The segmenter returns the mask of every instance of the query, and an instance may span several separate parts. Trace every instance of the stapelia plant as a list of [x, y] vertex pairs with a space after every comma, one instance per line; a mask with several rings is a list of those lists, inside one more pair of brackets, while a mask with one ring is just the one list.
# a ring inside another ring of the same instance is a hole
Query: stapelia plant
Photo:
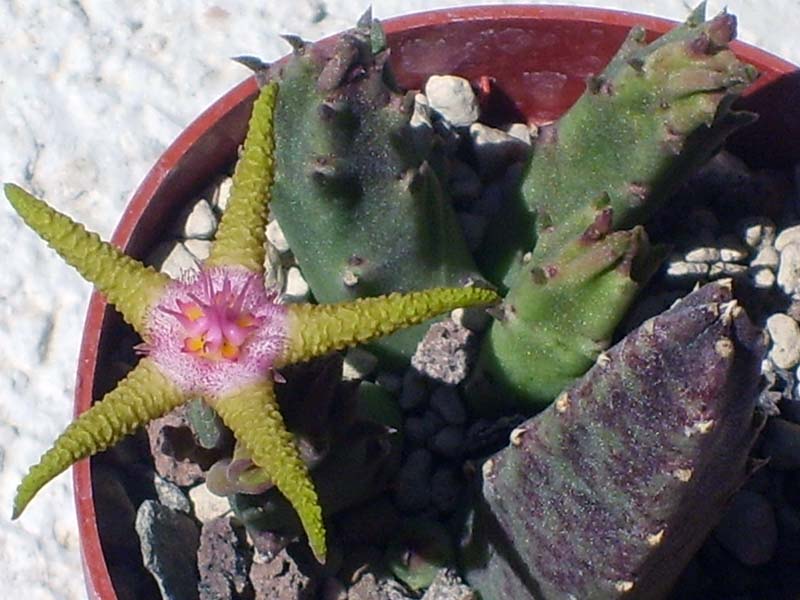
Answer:
[[264, 285], [265, 233], [268, 200], [274, 172], [273, 114], [277, 96], [277, 85], [266, 86], [257, 99], [240, 159], [235, 169], [232, 195], [210, 255], [198, 274], [176, 281], [131, 258], [17, 186], [7, 183], [4, 192], [21, 217], [71, 265], [100, 290], [142, 337], [140, 362], [118, 386], [70, 425], [20, 483], [12, 517], [16, 518], [45, 483], [80, 459], [107, 449], [133, 430], [198, 396], [214, 409], [250, 453], [254, 463], [266, 471], [297, 512], [316, 558], [323, 563], [326, 555], [326, 540], [321, 507], [306, 467], [277, 407], [273, 387], [276, 369], [391, 333], [456, 307], [495, 302], [495, 292], [477, 288], [439, 288], [403, 295], [397, 294], [331, 305], [279, 305], [276, 291]]

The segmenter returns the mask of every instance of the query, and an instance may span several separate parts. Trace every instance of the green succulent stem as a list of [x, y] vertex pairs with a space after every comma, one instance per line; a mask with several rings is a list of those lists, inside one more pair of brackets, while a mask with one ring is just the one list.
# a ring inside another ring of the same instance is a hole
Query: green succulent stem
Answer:
[[[659, 253], [649, 255], [646, 245], [632, 253], [638, 263], [649, 263], [650, 267], [631, 271], [632, 261], [613, 249], [612, 240], [623, 241], [616, 233], [641, 225], [668, 201], [669, 195], [715, 152], [735, 129], [753, 121], [753, 114], [731, 111], [731, 103], [757, 75], [753, 67], [738, 60], [728, 46], [735, 36], [736, 18], [723, 13], [705, 22], [703, 4], [692, 13], [686, 23], [647, 44], [644, 29], [635, 27], [607, 67], [588, 81], [586, 91], [558, 121], [541, 129], [521, 185], [521, 193], [487, 235], [485, 274], [499, 286], [509, 288], [505, 303], [507, 318], [494, 322], [484, 341], [481, 361], [487, 378], [502, 388], [500, 395], [524, 410], [543, 408], [565, 386], [591, 366], [625, 314], [636, 292], [645, 284]], [[606, 250], [626, 268], [599, 269]], [[573, 273], [572, 279], [543, 277], [543, 273]], [[577, 260], [570, 252], [581, 247], [581, 241], [593, 243], [583, 246], [583, 259]]]
[[[585, 229], [593, 219], [592, 205], [605, 197], [613, 211], [613, 229], [626, 229], [645, 222], [682, 182], [720, 148], [728, 134], [755, 119], [751, 113], [730, 111], [730, 103], [758, 76], [754, 66], [739, 61], [727, 45], [735, 37], [736, 19], [725, 13], [705, 22], [704, 3], [695, 9], [685, 23], [647, 44], [643, 27], [635, 27], [603, 72], [591, 78], [583, 95], [557, 122], [542, 129], [523, 179], [520, 223], [537, 223], [527, 230], [523, 252], [533, 248], [534, 259], [545, 259]], [[504, 240], [520, 240], [505, 233], [506, 223], [492, 239], [495, 248], [489, 249], [496, 258], [494, 277], [500, 276], [508, 286], [521, 266]], [[548, 229], [558, 232], [542, 241], [541, 234]], [[502, 251], [507, 253], [503, 259], [496, 259]]]
[[514, 285], [501, 306], [500, 317], [488, 332], [480, 358], [481, 375], [493, 385], [490, 393], [482, 386], [472, 396], [473, 407], [490, 412], [516, 405], [531, 410], [543, 409], [565, 386], [585, 372], [608, 346], [620, 315], [625, 313], [640, 287], [658, 263], [658, 253], [651, 253], [644, 229], [638, 226], [632, 230], [609, 233], [597, 240], [577, 239], [550, 262], [537, 263], [532, 261], [517, 276], [526, 280], [524, 284]]
[[[355, 29], [346, 32], [333, 50], [299, 42], [291, 59], [272, 67], [262, 75], [280, 80], [281, 91], [275, 113], [276, 151], [276, 174], [272, 209], [316, 300], [325, 304], [401, 292], [460, 285], [478, 276], [451, 201], [444, 190], [435, 134], [427, 127], [412, 127], [411, 98], [394, 88], [380, 24], [367, 15]], [[425, 331], [422, 327], [405, 330], [370, 346], [382, 359], [400, 367], [408, 361]]]

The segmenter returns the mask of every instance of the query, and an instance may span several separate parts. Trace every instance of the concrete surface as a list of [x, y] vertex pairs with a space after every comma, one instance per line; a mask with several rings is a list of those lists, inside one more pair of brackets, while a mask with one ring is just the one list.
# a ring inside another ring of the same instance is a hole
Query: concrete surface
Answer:
[[[7, 0], [0, 2], [0, 179], [21, 184], [108, 238], [126, 202], [149, 167], [186, 124], [248, 73], [227, 57], [252, 53], [270, 61], [288, 50], [277, 34], [290, 31], [312, 40], [353, 25], [366, 3], [349, 0], [213, 1], [150, 0], [128, 5], [110, 0]], [[69, 422], [80, 333], [90, 288], [23, 226], [4, 201], [0, 200], [0, 561], [0, 598], [23, 596], [28, 600], [85, 598], [69, 473], [62, 475], [44, 489], [17, 522], [9, 521], [15, 488], [26, 471]], [[793, 42], [800, 10], [799, 0], [730, 0], [728, 9], [740, 17], [740, 38], [800, 64], [800, 46]], [[691, 7], [680, 0], [583, 1], [563, 3], [609, 7], [682, 19]], [[422, 10], [459, 5], [464, 2], [441, 0], [374, 0], [374, 14], [381, 18]], [[719, 11], [723, 2], [711, 1], [710, 11]]]

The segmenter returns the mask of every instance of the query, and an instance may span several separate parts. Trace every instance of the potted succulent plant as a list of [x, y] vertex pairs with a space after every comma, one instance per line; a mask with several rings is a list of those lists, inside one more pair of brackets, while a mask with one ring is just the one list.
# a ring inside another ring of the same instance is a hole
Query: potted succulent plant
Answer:
[[[474, 9], [422, 14], [390, 21], [384, 24], [385, 43], [381, 31], [368, 19], [360, 24], [356, 33], [328, 41], [312, 48], [294, 39], [294, 56], [270, 67], [251, 60], [245, 61], [256, 69], [257, 76], [234, 89], [189, 127], [165, 154], [136, 193], [113, 239], [131, 256], [143, 257], [158, 237], [163, 223], [209, 183], [209, 175], [224, 172], [235, 159], [259, 83], [263, 85], [274, 79], [280, 80], [284, 101], [283, 114], [279, 103], [275, 135], [278, 146], [274, 209], [318, 301], [335, 302], [361, 295], [371, 296], [397, 289], [427, 288], [444, 285], [456, 285], [466, 276], [478, 277], [472, 265], [460, 257], [467, 247], [459, 248], [457, 238], [451, 238], [450, 244], [431, 276], [406, 256], [396, 259], [391, 274], [371, 272], [368, 265], [379, 263], [368, 252], [382, 252], [350, 232], [306, 231], [311, 226], [331, 227], [331, 219], [324, 206], [314, 205], [314, 190], [302, 186], [320, 186], [341, 199], [356, 193], [352, 203], [357, 204], [361, 194], [387, 198], [394, 193], [400, 203], [407, 192], [412, 201], [418, 189], [436, 185], [436, 158], [426, 153], [424, 161], [416, 157], [407, 180], [393, 180], [382, 183], [380, 169], [366, 162], [352, 174], [335, 161], [335, 140], [322, 142], [331, 144], [330, 154], [322, 158], [309, 149], [317, 142], [311, 134], [296, 133], [285, 124], [301, 119], [343, 123], [342, 128], [352, 127], [347, 120], [379, 114], [369, 131], [371, 137], [377, 131], [390, 140], [396, 128], [391, 119], [410, 107], [400, 108], [402, 96], [384, 95], [383, 86], [389, 84], [381, 70], [387, 55], [383, 50], [384, 43], [392, 49], [389, 58], [397, 84], [404, 89], [420, 89], [429, 75], [456, 74], [470, 81], [479, 89], [485, 121], [499, 123], [523, 118], [531, 125], [545, 125], [557, 119], [582, 93], [586, 76], [597, 76], [599, 67], [610, 61], [633, 25], [643, 25], [651, 36], [663, 33], [672, 25], [659, 20], [590, 9], [577, 18], [573, 9], [517, 7], [506, 7], [498, 10]], [[526, 222], [524, 211], [503, 225], [492, 249], [497, 255], [490, 262], [503, 273], [492, 281], [502, 289], [507, 288], [520, 305], [553, 306], [552, 298], [543, 303], [518, 283], [519, 277], [526, 277], [530, 285], [542, 285], [546, 280], [557, 281], [559, 276], [572, 270], [580, 276], [599, 255], [613, 255], [613, 271], [623, 276], [613, 287], [618, 291], [590, 297], [583, 310], [589, 309], [589, 304], [608, 303], [612, 322], [590, 330], [601, 338], [608, 338], [638, 287], [629, 284], [633, 263], [647, 242], [640, 229], [616, 232], [619, 216], [625, 210], [615, 197], [583, 199], [580, 207], [569, 207], [564, 197], [556, 193], [537, 209], [539, 218], [538, 248], [544, 248], [544, 258], [535, 254], [521, 262], [512, 256], [518, 247], [502, 250], [505, 240], [519, 241], [519, 224]], [[577, 465], [575, 457], [555, 466], [525, 458], [538, 453], [558, 457], [566, 433], [555, 431], [561, 426], [542, 417], [536, 424], [527, 424], [511, 432], [511, 451], [482, 463], [485, 486], [479, 496], [487, 509], [470, 519], [473, 535], [464, 541], [463, 563], [478, 589], [500, 589], [508, 584], [507, 598], [525, 588], [531, 594], [536, 588], [547, 597], [567, 589], [587, 590], [586, 583], [569, 577], [544, 560], [535, 565], [536, 582], [527, 581], [526, 568], [517, 564], [521, 558], [525, 562], [531, 549], [523, 545], [518, 547], [507, 537], [517, 524], [530, 533], [530, 524], [500, 506], [515, 493], [535, 494], [524, 474], [534, 471], [546, 478], [565, 464]], [[762, 75], [739, 103], [740, 107], [759, 113], [760, 119], [757, 128], [745, 129], [730, 141], [730, 147], [755, 164], [782, 166], [795, 160], [800, 153], [796, 136], [785, 134], [797, 125], [784, 110], [774, 110], [771, 105], [798, 95], [797, 78], [791, 75], [793, 67], [759, 51], [742, 45], [733, 45], [742, 63], [725, 54], [725, 61], [717, 60], [732, 37], [732, 25], [729, 19], [714, 20], [705, 30], [701, 19], [691, 26], [699, 29], [691, 34], [677, 34], [681, 47], [695, 53], [690, 59], [708, 60], [731, 80], [707, 82], [695, 69], [684, 80], [674, 81], [675, 95], [663, 100], [659, 108], [667, 111], [669, 103], [680, 104], [685, 96], [708, 94], [717, 103], [704, 107], [709, 124], [729, 107], [717, 108], [728, 99], [727, 88], [741, 88], [752, 76], [743, 63], [753, 64]], [[736, 367], [747, 373], [760, 351], [757, 335], [748, 328], [733, 301], [729, 286], [717, 285], [683, 305], [651, 326], [655, 331], [664, 328], [666, 338], [686, 336], [687, 343], [693, 343], [697, 334], [674, 328], [674, 323], [693, 323], [702, 331], [706, 331], [722, 310], [727, 315], [723, 329], [708, 340], [718, 357], [731, 358], [734, 346], [742, 346]], [[109, 369], [122, 325], [99, 296], [94, 296], [89, 312], [82, 349], [76, 414], [81, 414], [116, 384]], [[91, 461], [82, 461], [75, 466], [76, 491], [88, 583], [95, 597], [112, 598], [116, 595], [103, 558], [102, 531], [97, 531], [104, 518], [95, 513]], [[616, 353], [603, 354], [599, 346], [588, 353], [590, 360], [568, 365], [571, 370], [550, 380], [539, 376], [533, 386], [523, 383], [522, 399], [515, 398], [511, 403], [516, 411], [525, 405], [543, 408], [570, 382], [592, 364], [622, 359], [628, 363], [656, 347], [656, 354], [681, 353], [664, 345], [670, 339], [662, 340], [658, 345], [640, 335]], [[571, 415], [571, 427], [582, 429], [587, 437], [603, 438], [602, 434], [639, 425], [623, 417], [610, 416], [584, 402], [586, 386], [596, 385], [613, 391], [620, 384], [612, 375], [607, 382], [600, 377], [558, 398], [549, 410], [552, 420], [563, 414]], [[744, 407], [739, 409], [736, 432], [713, 437], [713, 445], [734, 448], [736, 453], [728, 487], [722, 485], [711, 509], [719, 511], [719, 506], [741, 482], [736, 474], [742, 472], [755, 431], [750, 425], [756, 376], [740, 381], [740, 389], [749, 391]], [[660, 579], [669, 586], [678, 574], [674, 569], [648, 569], [642, 583], [626, 577], [626, 565], [614, 563], [616, 580], [606, 574], [587, 570], [601, 594], [636, 594], [641, 586], [654, 593], [667, 593], [654, 580]], [[502, 352], [517, 354], [522, 347], [525, 354], [531, 354], [530, 342], [507, 341], [507, 333], [498, 333], [494, 340], [499, 351], [482, 360], [480, 368], [489, 374], [492, 386], [516, 386], [528, 367], [516, 365], [514, 358], [504, 371]], [[185, 325], [198, 321], [192, 311], [215, 312], [198, 300], [203, 290], [188, 290], [189, 295], [162, 307], [160, 313], [170, 315]], [[385, 305], [377, 305], [384, 314], [397, 314], [398, 323], [406, 324], [445, 309], [477, 302], [492, 302], [493, 295], [478, 289], [438, 305], [422, 315], [410, 319], [400, 310], [387, 310]], [[216, 268], [253, 259], [256, 263], [263, 262], [263, 256], [242, 257], [243, 252], [223, 225], [220, 241], [215, 242], [224, 249], [212, 251], [210, 261]], [[314, 504], [307, 496], [288, 496], [292, 505], [298, 508], [318, 559], [324, 556], [324, 534], [320, 538], [318, 516], [302, 509]], [[646, 45], [643, 33], [628, 38], [629, 53], [624, 66], [639, 72], [658, 50]], [[360, 99], [362, 112], [346, 113], [337, 102], [337, 92], [362, 78], [371, 94]], [[601, 98], [612, 97], [628, 84], [610, 66], [604, 75], [590, 79], [589, 88]], [[639, 521], [631, 521], [631, 527], [647, 530], [643, 538], [652, 547], [660, 545], [667, 524], [671, 532], [674, 524], [671, 520], [659, 529], [648, 513]], [[710, 156], [738, 121], [734, 116], [729, 123], [722, 123], [720, 135], [698, 145], [697, 154]], [[647, 397], [642, 391], [648, 375], [664, 376], [663, 372], [645, 370], [622, 386], [630, 396]], [[634, 186], [629, 183], [623, 199], [638, 198], [644, 206], [653, 195], [649, 182], [637, 179]], [[486, 381], [473, 380], [468, 386], [474, 412], [479, 413], [485, 408]], [[584, 523], [586, 530], [576, 532], [576, 540], [592, 536], [589, 525], [598, 526], [594, 533], [612, 547], [615, 542], [604, 537], [612, 528], [603, 529], [597, 521], [603, 513], [597, 513]], [[408, 340], [396, 340], [388, 345], [374, 350], [390, 363], [409, 346]], [[564, 237], [577, 236], [578, 246], [560, 242], [550, 233], [559, 227], [558, 218], [564, 218], [574, 230]], [[677, 148], [683, 144], [685, 114], [680, 114], [673, 123], [672, 142]], [[143, 299], [139, 299], [123, 311], [128, 321], [140, 325]], [[716, 400], [723, 409], [732, 402], [729, 390], [724, 395], [710, 390], [706, 401], [714, 408]], [[240, 319], [257, 321], [268, 318], [252, 309], [251, 313], [239, 315], [233, 321], [246, 332], [251, 325]], [[437, 213], [425, 217], [443, 232], [453, 227], [450, 217]], [[570, 548], [564, 556], [591, 562], [585, 555], [599, 550], [593, 546], [589, 548]], [[559, 182], [544, 175], [528, 183], [529, 188], [559, 187]], [[417, 574], [407, 555], [397, 561], [412, 574], [402, 578], [412, 588]], [[394, 235], [402, 242], [406, 234], [399, 226], [401, 222], [394, 220], [384, 225], [393, 233], [381, 238], [387, 240]], [[411, 268], [424, 271], [421, 280], [409, 285], [402, 270], [410, 264]], [[684, 484], [692, 478], [693, 471], [676, 464], [674, 479]], [[431, 141], [415, 139], [405, 141], [413, 146], [415, 152], [430, 153]], [[696, 420], [697, 432], [704, 434], [712, 430], [715, 417]], [[342, 269], [340, 279], [327, 290], [324, 282], [331, 270]], [[269, 473], [279, 489], [288, 491], [292, 484], [283, 482], [278, 469]], [[102, 283], [111, 294], [118, 306], [128, 301], [114, 290], [115, 283]], [[508, 311], [513, 304], [507, 301], [496, 316], [501, 323], [510, 321]], [[39, 209], [22, 206], [28, 201], [21, 192], [15, 191], [21, 211], [31, 214]], [[549, 173], [562, 171], [557, 156], [540, 171]], [[322, 352], [303, 352], [286, 350], [294, 361]], [[139, 290], [168, 285], [149, 276], [155, 283], [142, 280]], [[247, 436], [246, 427], [226, 420], [238, 437]], [[208, 349], [193, 346], [193, 336], [182, 351], [203, 353]], [[331, 236], [323, 250], [310, 247], [324, 235]], [[658, 58], [666, 62], [683, 60], [684, 55], [676, 56], [666, 52]], [[233, 298], [230, 306], [249, 307], [254, 301]], [[336, 247], [337, 235], [360, 249]], [[225, 292], [225, 282], [212, 280], [212, 292]], [[693, 356], [685, 365], [676, 359], [674, 369], [689, 369], [697, 357]], [[663, 457], [645, 453], [641, 457], [661, 466]], [[603, 422], [606, 427], [601, 433], [591, 431], [588, 423]], [[580, 189], [563, 185], [566, 195], [579, 196]], [[557, 499], [543, 498], [538, 505], [543, 511]], [[712, 361], [706, 364], [707, 374], [723, 368]], [[680, 536], [674, 543], [697, 547], [694, 538], [690, 542]], [[538, 88], [529, 84], [531, 73], [540, 74]], [[587, 331], [571, 330], [566, 337], [578, 339]], [[158, 355], [157, 349], [148, 339], [147, 353]], [[322, 345], [323, 350], [343, 347], [339, 342]], [[314, 173], [308, 184], [303, 181], [304, 169]], [[546, 339], [538, 338], [533, 347], [548, 347]], [[507, 382], [497, 380], [497, 372], [509, 373]], [[501, 522], [504, 533], [498, 537], [493, 525]], [[627, 404], [634, 413], [640, 409], [632, 398]], [[363, 139], [356, 143], [356, 151], [373, 140]], [[585, 209], [589, 220], [571, 216]], [[571, 279], [561, 294], [573, 294]], [[645, 486], [632, 491], [643, 495], [652, 491]], [[645, 264], [636, 266], [648, 274], [654, 269]], [[375, 215], [366, 214], [358, 219], [378, 221]], [[626, 448], [625, 443], [612, 439], [605, 442]], [[579, 447], [581, 441], [570, 438], [569, 447]], [[220, 348], [218, 353], [236, 352], [236, 348]], [[255, 230], [262, 230], [265, 222], [255, 221]], [[243, 299], [249, 288], [245, 285], [238, 292]], [[685, 416], [665, 415], [665, 419], [679, 420]], [[638, 550], [626, 548], [619, 551], [635, 555]], [[551, 136], [548, 141], [557, 147], [559, 138]], [[698, 494], [713, 494], [701, 485]], [[99, 271], [114, 272], [110, 263]], [[513, 456], [515, 448], [522, 452], [523, 459]], [[270, 188], [270, 181], [259, 182], [263, 189]], [[412, 537], [419, 534], [419, 528], [410, 527]], [[667, 184], [661, 196], [675, 189]], [[374, 336], [349, 336], [348, 341]], [[264, 240], [256, 234], [255, 248]], [[264, 461], [254, 458], [256, 464], [265, 468]], [[629, 217], [628, 226], [636, 223], [636, 217]], [[413, 243], [430, 243], [417, 237]], [[292, 362], [280, 355], [281, 364]], [[356, 160], [370, 158], [368, 151], [366, 156], [356, 156]], [[561, 566], [568, 572], [571, 568], [568, 562]], [[395, 208], [384, 208], [384, 217]], [[669, 146], [670, 140], [661, 140], [659, 144]], [[615, 132], [610, 128], [604, 135], [613, 136]], [[151, 323], [143, 329], [159, 329]], [[279, 154], [286, 147], [292, 147], [290, 152]], [[302, 240], [304, 233], [310, 241], [308, 245]], [[566, 204], [564, 216], [557, 213]], [[741, 358], [743, 354], [751, 357], [749, 362]], [[513, 396], [512, 392], [504, 392], [504, 398]], [[431, 230], [421, 227], [423, 236]], [[299, 309], [304, 319], [312, 319]], [[512, 545], [512, 549], [503, 548], [504, 543]], [[253, 163], [264, 171], [264, 164]], [[255, 455], [254, 443], [248, 448]], [[573, 402], [580, 408], [572, 412]], [[665, 552], [675, 547], [667, 544]], [[686, 561], [672, 561], [682, 566]], [[547, 212], [547, 223], [541, 216]], [[556, 542], [544, 541], [550, 547]], [[594, 169], [610, 168], [594, 165]], [[570, 141], [563, 133], [561, 139]]]

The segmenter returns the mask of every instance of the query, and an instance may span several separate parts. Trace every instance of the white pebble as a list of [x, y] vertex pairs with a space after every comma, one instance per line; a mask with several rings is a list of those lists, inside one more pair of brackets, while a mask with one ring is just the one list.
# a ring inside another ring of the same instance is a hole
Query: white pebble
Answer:
[[266, 230], [266, 235], [268, 240], [279, 253], [285, 253], [290, 249], [287, 241], [277, 220], [274, 219], [268, 223]]
[[[774, 373], [774, 365], [768, 358], [764, 358], [761, 362], [761, 373], [766, 376]], [[800, 368], [797, 370], [800, 371]]]
[[232, 185], [232, 177], [228, 177], [220, 182], [217, 191], [212, 199], [212, 203], [219, 211], [223, 211], [227, 208], [227, 204], [230, 197]]
[[769, 356], [776, 366], [783, 369], [792, 369], [800, 362], [800, 327], [796, 321], [784, 313], [776, 313], [769, 317], [766, 326], [773, 343]]
[[778, 251], [773, 246], [763, 246], [757, 253], [750, 263], [750, 267], [766, 267], [773, 270], [777, 268], [780, 260]]
[[424, 94], [417, 93], [414, 98], [414, 104], [412, 116], [410, 120], [410, 126], [414, 128], [419, 127], [432, 127], [430, 116], [430, 107], [428, 100]]
[[264, 264], [265, 269], [264, 282], [266, 287], [270, 289], [283, 289], [283, 283], [285, 279], [285, 271], [279, 254], [271, 244], [266, 244], [266, 249]]
[[474, 332], [482, 332], [487, 328], [490, 322], [491, 318], [486, 309], [482, 308], [460, 308], [454, 309], [451, 313], [452, 320], [458, 324]]
[[188, 494], [194, 508], [194, 513], [197, 519], [202, 523], [206, 523], [226, 514], [231, 510], [230, 503], [226, 497], [217, 496], [208, 490], [207, 486], [204, 483], [190, 489]]
[[378, 361], [376, 356], [363, 348], [359, 347], [352, 347], [347, 352], [343, 362], [342, 371], [342, 378], [345, 380], [360, 380], [371, 374], [377, 365]]
[[720, 249], [720, 259], [724, 262], [734, 263], [742, 261], [746, 259], [749, 253], [747, 250], [735, 247], [725, 247]]
[[217, 219], [209, 202], [205, 200], [200, 200], [185, 213], [185, 221], [180, 232], [181, 237], [192, 239], [209, 239], [213, 237], [217, 227]]
[[711, 268], [713, 270], [718, 267], [720, 274], [733, 276], [736, 275], [741, 275], [747, 271], [747, 266], [739, 264], [730, 262], [719, 262], [713, 264]]
[[709, 271], [709, 266], [704, 263], [692, 263], [681, 261], [676, 261], [669, 264], [667, 268], [667, 275], [671, 277], [690, 278], [701, 278], [706, 276]]
[[738, 226], [742, 238], [747, 245], [752, 248], [757, 248], [761, 246], [774, 244], [775, 239], [776, 225], [770, 220], [763, 217], [750, 217], [739, 221]]
[[455, 126], [468, 126], [476, 121], [479, 115], [478, 102], [468, 80], [454, 76], [438, 76], [434, 75], [429, 78], [425, 86], [425, 95], [431, 108], [437, 112], [446, 120]]
[[689, 262], [702, 263], [708, 263], [720, 260], [720, 253], [719, 249], [712, 247], [698, 247], [687, 252], [684, 259]]
[[528, 154], [528, 145], [517, 138], [501, 130], [478, 123], [473, 123], [468, 130], [473, 142], [473, 146], [479, 165], [480, 172], [486, 174], [495, 172], [512, 162], [520, 160]]
[[800, 242], [787, 244], [780, 252], [780, 260], [777, 277], [778, 284], [788, 296], [800, 290]]
[[766, 267], [758, 267], [750, 271], [751, 278], [755, 287], [761, 289], [768, 289], [774, 286], [776, 281], [776, 277], [773, 271]]
[[761, 224], [753, 224], [747, 226], [744, 230], [742, 236], [745, 243], [754, 249], [760, 245], [763, 235], [763, 230]]
[[284, 302], [301, 302], [307, 300], [309, 293], [309, 287], [298, 267], [293, 266], [288, 269], [286, 276], [285, 288], [282, 297]]
[[520, 139], [502, 130], [498, 129], [479, 123], [475, 123], [470, 126], [469, 131], [475, 145], [480, 147], [486, 145], [499, 145], [510, 144], [517, 146], [521, 143]]
[[789, 245], [795, 243], [800, 243], [800, 225], [794, 225], [796, 226], [788, 227], [780, 232], [775, 240], [774, 246], [780, 253]]
[[207, 259], [210, 254], [212, 243], [210, 240], [200, 239], [188, 239], [183, 242], [185, 247], [194, 257], [200, 261]]
[[165, 242], [156, 247], [149, 258], [149, 262], [161, 271], [175, 279], [179, 279], [189, 272], [194, 272], [199, 270], [199, 264], [197, 260], [186, 248], [183, 244], [177, 241]]
[[531, 139], [532, 135], [531, 130], [526, 123], [515, 123], [508, 127], [507, 132], [509, 135], [521, 141], [527, 145], [531, 145]]

